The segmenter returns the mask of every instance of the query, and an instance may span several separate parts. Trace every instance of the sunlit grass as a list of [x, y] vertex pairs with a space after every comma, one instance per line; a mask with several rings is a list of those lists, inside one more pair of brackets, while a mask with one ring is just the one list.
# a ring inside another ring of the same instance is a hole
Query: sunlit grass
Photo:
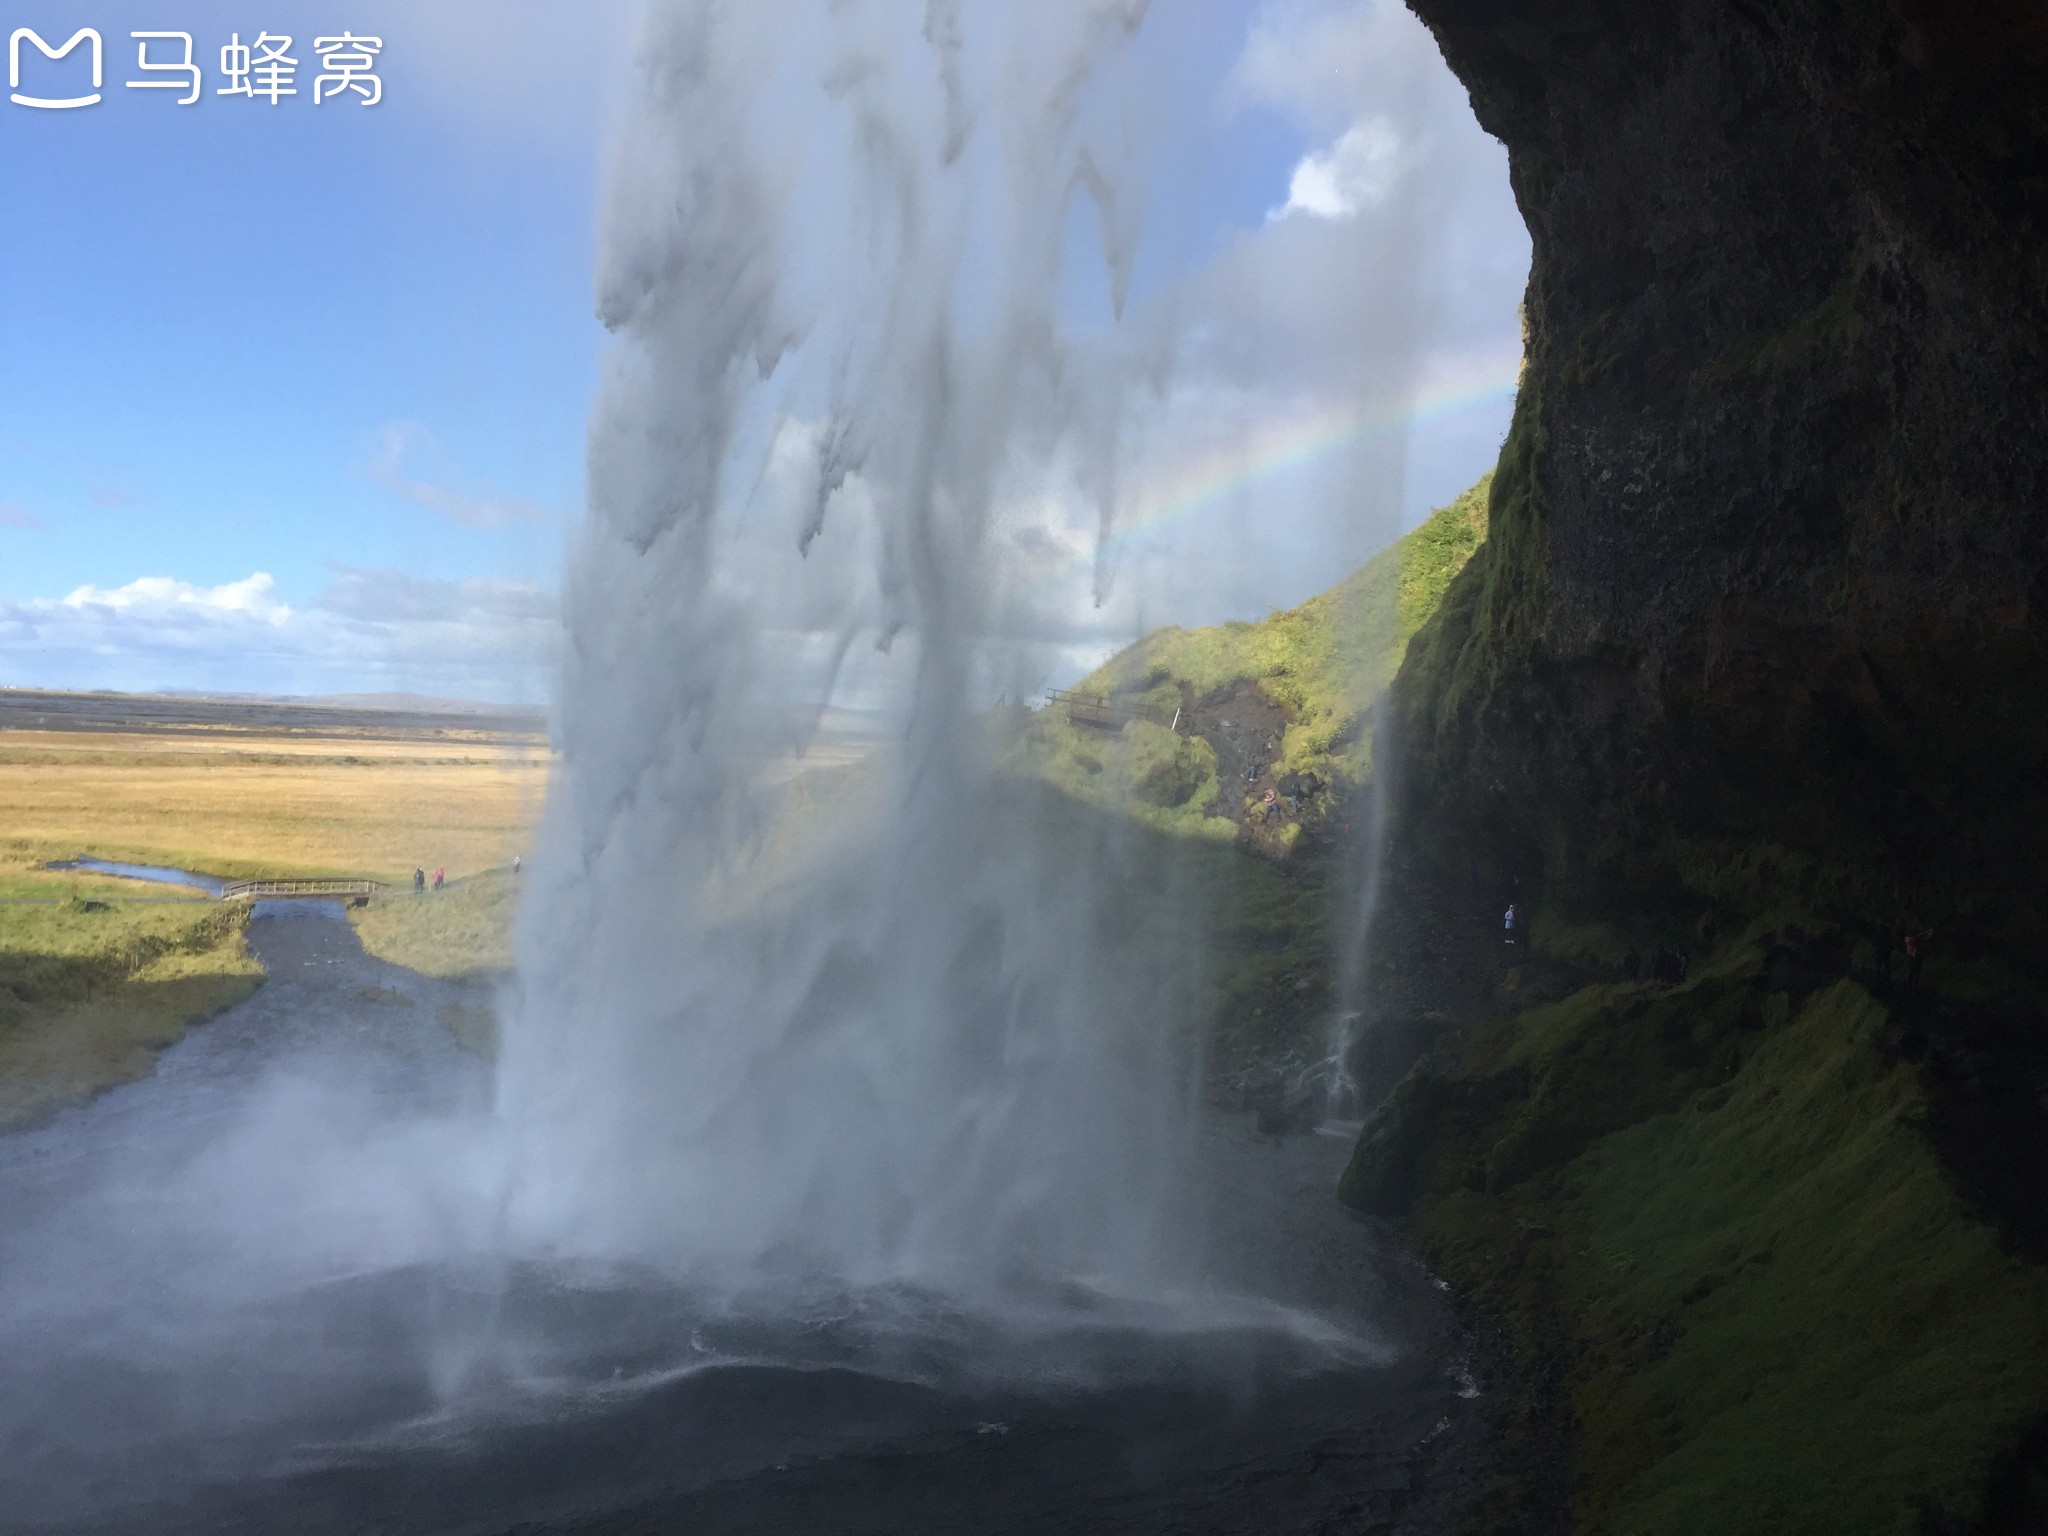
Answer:
[[445, 866], [453, 877], [503, 865], [523, 849], [545, 792], [548, 761], [542, 751], [461, 739], [309, 740], [244, 734], [143, 736], [50, 732], [6, 732], [0, 739], [0, 834], [18, 850], [55, 858], [77, 853], [225, 875], [360, 875], [401, 885], [416, 867]]
[[183, 730], [158, 733], [0, 732], [0, 1124], [22, 1121], [148, 1071], [157, 1053], [191, 1025], [248, 996], [262, 977], [242, 938], [247, 909], [209, 901], [199, 892], [102, 876], [45, 871], [44, 861], [81, 854], [233, 877], [362, 875], [409, 893], [412, 869], [446, 866], [452, 885], [408, 912], [405, 894], [358, 915], [370, 951], [433, 976], [490, 972], [510, 965], [511, 877], [488, 875], [524, 848], [545, 791], [548, 762], [538, 742], [510, 746], [458, 732], [321, 737]]
[[[1173, 710], [1249, 681], [1286, 713], [1287, 721], [1273, 774], [1304, 771], [1357, 786], [1370, 774], [1370, 736], [1362, 717], [1391, 680], [1411, 639], [1437, 607], [1450, 582], [1486, 538], [1490, 474], [1330, 590], [1255, 623], [1231, 623], [1192, 630], [1169, 626], [1153, 632], [1115, 656], [1076, 686], [1080, 692], [1108, 694], [1169, 721]], [[1161, 780], [1143, 737], [1166, 734], [1140, 721], [1115, 734], [1075, 726], [1057, 706], [1038, 711], [1025, 722], [1010, 752], [1010, 766], [1036, 775], [1090, 804], [1134, 815], [1163, 831], [1229, 839], [1238, 831], [1217, 797], [1226, 789], [1198, 758], [1165, 775], [1175, 797], [1146, 791]], [[1196, 736], [1188, 747], [1198, 752], [1210, 746]]]
[[509, 971], [513, 964], [512, 930], [521, 879], [501, 868], [456, 881], [440, 891], [415, 896], [409, 891], [377, 897], [369, 906], [350, 910], [350, 918], [367, 951], [379, 958], [426, 975], [441, 977], [485, 977]]
[[[261, 981], [261, 971], [244, 944], [245, 908], [207, 901], [130, 904], [108, 899], [107, 884], [134, 890], [133, 882], [89, 882], [77, 898], [60, 904], [0, 904], [0, 1125], [17, 1123], [149, 1071], [157, 1053], [195, 1023], [247, 997]], [[4, 866], [10, 889], [37, 884], [12, 864]]]

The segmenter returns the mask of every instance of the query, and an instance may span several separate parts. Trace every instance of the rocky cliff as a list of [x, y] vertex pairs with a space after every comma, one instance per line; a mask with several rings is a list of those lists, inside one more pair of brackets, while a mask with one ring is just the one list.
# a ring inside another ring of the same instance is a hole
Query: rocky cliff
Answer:
[[2044, 950], [2038, 872], [2048, 839], [2048, 395], [2048, 8], [2035, 2], [1684, 0], [1652, 8], [1613, 0], [1412, 0], [1510, 157], [1515, 192], [1533, 236], [1527, 384], [1494, 487], [1491, 540], [1400, 679], [1416, 788], [1433, 809], [1557, 880], [1665, 881], [1736, 904], [1778, 898], [1915, 919], [2014, 949]]
[[[1410, 0], [1509, 153], [1515, 192], [1533, 235], [1526, 378], [1490, 494], [1489, 535], [1408, 649], [1373, 745], [1394, 785], [1393, 845], [1367, 988], [1463, 998], [1433, 1057], [1367, 1127], [1342, 1188], [1352, 1205], [1407, 1221], [1467, 1305], [1506, 1339], [1519, 1379], [1501, 1423], [1508, 1471], [1481, 1514], [1498, 1531], [2024, 1531], [2048, 1520], [2048, 961], [2048, 93], [2048, 6], [2016, 0], [1668, 0]], [[1502, 946], [1498, 912], [1512, 898], [1532, 911], [1531, 943]], [[1900, 930], [1928, 934], [1926, 976], [1894, 964]]]

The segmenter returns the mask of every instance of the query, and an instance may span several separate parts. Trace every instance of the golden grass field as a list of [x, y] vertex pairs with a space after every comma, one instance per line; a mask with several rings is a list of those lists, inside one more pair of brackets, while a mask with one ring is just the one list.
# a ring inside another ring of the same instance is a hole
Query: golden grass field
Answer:
[[[248, 910], [175, 888], [43, 869], [45, 862], [78, 854], [222, 875], [361, 875], [389, 882], [394, 893], [351, 915], [369, 951], [427, 974], [484, 976], [507, 968], [517, 883], [505, 868], [526, 847], [546, 790], [549, 757], [539, 734], [417, 728], [399, 715], [387, 727], [313, 732], [181, 727], [159, 731], [0, 729], [0, 1126], [21, 1122], [148, 1071], [157, 1053], [193, 1024], [248, 996], [263, 978], [243, 939]], [[446, 867], [449, 889], [417, 900], [409, 894], [411, 871]], [[488, 1032], [468, 1018], [448, 1022], [467, 1043], [478, 1044]]]
[[129, 733], [0, 730], [0, 844], [53, 859], [77, 853], [224, 875], [362, 875], [395, 883], [408, 882], [413, 868], [445, 866], [451, 878], [505, 865], [524, 848], [544, 797], [548, 767], [544, 743], [478, 736], [269, 736], [243, 732]]
[[[393, 887], [349, 917], [370, 954], [429, 976], [489, 982], [509, 971], [520, 880], [508, 866], [530, 846], [552, 764], [539, 730], [428, 721], [396, 711], [375, 719], [306, 709], [278, 728], [251, 727], [233, 704], [201, 702], [160, 728], [127, 728], [109, 721], [140, 702], [168, 714], [179, 702], [87, 695], [41, 695], [0, 715], [0, 1127], [149, 1071], [156, 1053], [193, 1024], [246, 997], [262, 978], [242, 939], [247, 909], [168, 886], [42, 868], [77, 854], [225, 876], [363, 876]], [[706, 887], [705, 901], [725, 910], [764, 902], [878, 787], [861, 763], [866, 746], [822, 743], [806, 759], [764, 765], [769, 781], [800, 780], [756, 848]], [[483, 1005], [449, 1004], [440, 1020], [468, 1047], [488, 1051], [494, 1027]], [[446, 867], [447, 889], [415, 898], [412, 870]], [[57, 717], [55, 727], [13, 725], [31, 711]]]

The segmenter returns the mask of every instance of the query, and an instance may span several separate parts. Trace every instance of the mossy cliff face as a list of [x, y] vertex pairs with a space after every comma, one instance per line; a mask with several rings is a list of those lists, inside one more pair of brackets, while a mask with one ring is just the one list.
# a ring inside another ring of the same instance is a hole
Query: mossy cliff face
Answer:
[[[1409, 1223], [1435, 1267], [1506, 1342], [1520, 1369], [1502, 1425], [1504, 1474], [1479, 1516], [1498, 1531], [1999, 1532], [2048, 1528], [2048, 961], [2048, 89], [2048, 9], [2019, 3], [1412, 0], [1509, 157], [1533, 243], [1525, 382], [1491, 490], [1488, 536], [1408, 649], [1373, 743], [1397, 793], [1370, 975], [1438, 970], [1442, 996], [1491, 984], [1365, 1132], [1341, 1190], [1352, 1205]], [[1906, 986], [1875, 936], [1933, 929], [1925, 976]], [[1533, 913], [1529, 942], [1507, 950], [1496, 926], [1509, 898]], [[1652, 980], [1623, 959], [1669, 946], [1693, 961]]]
[[1660, 883], [1737, 907], [1771, 899], [1963, 928], [2003, 947], [2045, 948], [2037, 872], [2048, 849], [2048, 645], [2048, 14], [2038, 5], [1687, 0], [1655, 7], [1600, 0], [1532, 7], [1507, 0], [1411, 0], [1510, 156], [1514, 189], [1533, 236], [1527, 383], [1493, 489], [1490, 539], [1410, 655], [1395, 691], [1422, 808], [1552, 881]]

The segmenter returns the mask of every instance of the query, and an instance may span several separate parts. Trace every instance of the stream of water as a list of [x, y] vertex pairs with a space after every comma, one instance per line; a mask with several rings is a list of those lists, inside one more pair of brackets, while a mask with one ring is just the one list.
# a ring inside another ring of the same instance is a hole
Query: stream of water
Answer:
[[226, 882], [217, 877], [168, 867], [105, 860], [85, 855], [78, 855], [69, 859], [51, 862], [44, 867], [54, 871], [74, 871], [100, 874], [150, 883], [189, 888], [218, 898]]

